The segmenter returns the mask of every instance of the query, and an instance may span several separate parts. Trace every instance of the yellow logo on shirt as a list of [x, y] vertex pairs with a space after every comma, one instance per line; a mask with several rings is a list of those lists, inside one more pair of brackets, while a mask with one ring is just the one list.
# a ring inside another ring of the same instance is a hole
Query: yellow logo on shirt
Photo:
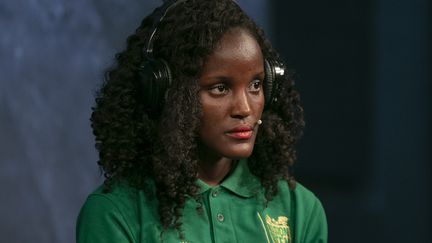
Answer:
[[[258, 216], [261, 221], [263, 227], [266, 234], [267, 239], [268, 243], [270, 243], [270, 240], [268, 235], [270, 235], [271, 241], [274, 243], [290, 243], [292, 242], [290, 229], [288, 223], [288, 218], [284, 216], [278, 216], [277, 220], [270, 217], [270, 216], [266, 215], [265, 220], [266, 225], [267, 227], [264, 226], [264, 222], [262, 219], [260, 214], [258, 212]], [[268, 234], [266, 228], [268, 228]]]
[[266, 223], [269, 230], [270, 235], [274, 243], [290, 243], [291, 241], [290, 230], [288, 224], [288, 218], [284, 216], [280, 216], [276, 219], [278, 220], [273, 219], [267, 215], [266, 216]]

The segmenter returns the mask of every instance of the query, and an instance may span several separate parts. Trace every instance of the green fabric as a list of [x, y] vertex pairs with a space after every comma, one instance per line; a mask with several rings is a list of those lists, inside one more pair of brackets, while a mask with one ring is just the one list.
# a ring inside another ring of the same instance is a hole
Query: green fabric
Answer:
[[180, 240], [177, 230], [167, 230], [161, 234], [162, 230], [157, 211], [157, 200], [150, 200], [146, 197], [144, 192], [125, 186], [116, 186], [112, 192], [104, 194], [101, 187], [88, 197], [78, 217], [76, 234], [78, 243], [106, 243], [181, 242], [202, 243], [219, 242], [298, 243], [327, 243], [327, 226], [325, 214], [321, 204], [314, 194], [298, 183], [294, 191], [289, 189], [287, 183], [282, 180], [279, 184], [279, 194], [265, 206], [264, 190], [255, 176], [250, 173], [246, 161], [240, 161], [231, 175], [218, 186], [211, 187], [200, 180], [196, 181], [201, 188], [200, 192], [203, 196], [203, 210], [200, 214], [196, 209], [200, 204], [191, 199], [186, 202], [182, 220], [183, 224], [184, 240]]

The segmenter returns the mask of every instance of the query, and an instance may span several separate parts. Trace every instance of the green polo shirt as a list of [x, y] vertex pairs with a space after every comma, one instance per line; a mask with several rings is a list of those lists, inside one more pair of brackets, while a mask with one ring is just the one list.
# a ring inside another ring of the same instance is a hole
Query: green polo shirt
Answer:
[[116, 185], [111, 193], [102, 193], [101, 187], [90, 195], [83, 206], [77, 221], [77, 228], [76, 235], [78, 243], [131, 243], [158, 242], [179, 243], [183, 242], [198, 243], [246, 242], [269, 243], [327, 243], [327, 226], [325, 214], [321, 204], [314, 194], [298, 183], [295, 190], [290, 190], [285, 180], [279, 183], [279, 193], [266, 205], [264, 198], [264, 191], [257, 177], [250, 173], [246, 161], [240, 161], [230, 176], [223, 181], [220, 185], [212, 187], [199, 180], [197, 182], [201, 188], [203, 211], [199, 212], [196, 208], [200, 205], [193, 199], [187, 200], [183, 213], [182, 220], [183, 224], [184, 240], [180, 240], [178, 232], [172, 229], [162, 232], [162, 228], [157, 211], [157, 200], [151, 200], [146, 197], [144, 192], [127, 186]]

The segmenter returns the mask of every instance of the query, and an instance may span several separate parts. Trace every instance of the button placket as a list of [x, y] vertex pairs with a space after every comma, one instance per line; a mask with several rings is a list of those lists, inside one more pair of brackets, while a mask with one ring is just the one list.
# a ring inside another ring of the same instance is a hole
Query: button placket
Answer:
[[223, 187], [218, 186], [213, 188], [205, 195], [208, 200], [211, 214], [210, 215], [212, 223], [212, 235], [215, 242], [221, 242], [219, 243], [228, 242], [236, 242], [236, 236], [233, 228], [231, 216], [231, 208], [230, 203], [233, 197], [230, 197], [230, 193], [226, 191]]
[[[214, 199], [211, 201], [215, 200], [217, 200], [213, 202], [217, 204], [215, 205], [218, 205], [221, 203], [223, 203], [215, 198], [218, 198], [220, 195], [220, 188], [214, 188], [211, 192], [211, 197]], [[225, 221], [225, 217], [223, 213], [218, 210], [217, 209], [217, 214], [214, 216], [216, 216], [216, 220], [221, 223]], [[212, 204], [214, 205], [216, 204]], [[216, 202], [217, 201], [219, 202]]]

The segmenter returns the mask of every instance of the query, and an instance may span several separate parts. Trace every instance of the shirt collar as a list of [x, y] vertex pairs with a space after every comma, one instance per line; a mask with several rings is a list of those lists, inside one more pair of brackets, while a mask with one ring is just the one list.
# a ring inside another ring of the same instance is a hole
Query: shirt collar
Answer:
[[[231, 175], [222, 182], [219, 186], [224, 188], [230, 191], [239, 196], [244, 197], [251, 197], [255, 195], [258, 191], [261, 185], [257, 177], [253, 175], [250, 171], [248, 167], [247, 160], [242, 158], [238, 163]], [[197, 183], [200, 187], [199, 193], [203, 193], [212, 188], [212, 187], [207, 184], [198, 178]]]

